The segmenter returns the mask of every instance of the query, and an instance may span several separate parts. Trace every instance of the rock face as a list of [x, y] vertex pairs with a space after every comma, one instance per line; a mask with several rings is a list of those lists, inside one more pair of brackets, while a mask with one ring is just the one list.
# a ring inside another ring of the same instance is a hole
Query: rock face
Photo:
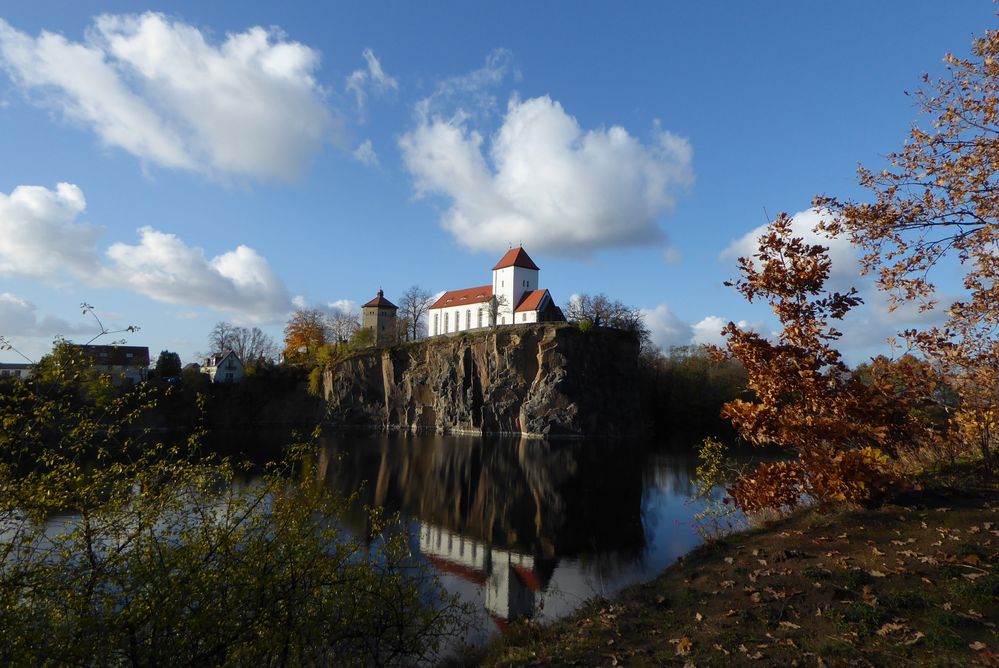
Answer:
[[638, 341], [631, 333], [597, 328], [584, 332], [570, 325], [524, 325], [435, 339], [359, 355], [339, 363], [325, 373], [324, 387], [332, 421], [339, 426], [366, 426], [389, 430], [423, 431], [440, 433], [519, 434], [534, 436], [631, 436], [641, 431], [637, 390]]

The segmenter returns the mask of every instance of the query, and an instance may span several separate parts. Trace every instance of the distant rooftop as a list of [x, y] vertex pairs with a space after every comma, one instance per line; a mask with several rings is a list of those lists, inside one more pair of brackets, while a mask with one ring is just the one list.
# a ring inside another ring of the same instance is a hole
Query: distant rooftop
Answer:
[[397, 309], [398, 307], [384, 297], [383, 290], [379, 289], [375, 298], [364, 304], [362, 308], [376, 307], [377, 308], [386, 308]]
[[535, 270], [539, 270], [539, 268], [528, 255], [522, 246], [518, 246], [509, 250], [493, 268], [493, 271], [513, 266], [531, 269]]
[[148, 346], [102, 345], [84, 345], [72, 344], [88, 356], [95, 364], [104, 365], [149, 367], [150, 362]]

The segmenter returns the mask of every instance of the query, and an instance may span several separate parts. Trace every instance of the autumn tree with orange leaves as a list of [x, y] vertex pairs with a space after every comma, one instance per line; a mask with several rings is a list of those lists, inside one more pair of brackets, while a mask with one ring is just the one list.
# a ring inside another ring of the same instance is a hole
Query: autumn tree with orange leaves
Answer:
[[321, 311], [314, 309], [298, 309], [292, 315], [284, 330], [284, 340], [285, 346], [283, 355], [286, 362], [299, 364], [311, 361], [319, 350], [334, 339], [327, 316]]
[[947, 320], [943, 326], [902, 332], [904, 338], [949, 376], [960, 397], [959, 409], [952, 413], [952, 423], [966, 442], [977, 446], [986, 462], [990, 462], [999, 436], [999, 176], [999, 31], [989, 31], [972, 43], [972, 58], [945, 57], [948, 77], [934, 83], [924, 76], [924, 89], [915, 94], [922, 112], [931, 118], [925, 129], [915, 125], [902, 151], [888, 155], [890, 166], [882, 171], [859, 169], [859, 182], [874, 194], [874, 202], [866, 203], [819, 196], [814, 203], [836, 214], [823, 228], [829, 234], [844, 235], [864, 250], [863, 270], [876, 273], [879, 287], [892, 295], [894, 306], [905, 301], [919, 301], [923, 309], [937, 308], [933, 276], [954, 270], [955, 260], [962, 274], [965, 295], [946, 306]]
[[759, 251], [751, 258], [739, 258], [742, 277], [730, 284], [749, 301], [767, 301], [783, 327], [775, 342], [756, 332], [729, 323], [723, 331], [728, 350], [715, 350], [717, 355], [734, 357], [745, 367], [753, 399], [737, 399], [726, 404], [722, 411], [746, 441], [758, 446], [773, 445], [789, 449], [796, 458], [763, 464], [735, 482], [728, 492], [742, 511], [794, 508], [805, 496], [818, 501], [866, 501], [880, 497], [896, 480], [890, 461], [906, 449], [917, 447], [939, 437], [934, 425], [919, 417], [936, 382], [924, 366], [925, 376], [915, 386], [921, 391], [907, 394], [898, 392], [896, 371], [888, 363], [875, 360], [864, 379], [851, 372], [833, 345], [842, 334], [833, 325], [862, 301], [854, 289], [842, 294], [824, 290], [831, 264], [826, 247], [807, 244], [792, 233], [791, 217], [781, 213], [759, 240]]

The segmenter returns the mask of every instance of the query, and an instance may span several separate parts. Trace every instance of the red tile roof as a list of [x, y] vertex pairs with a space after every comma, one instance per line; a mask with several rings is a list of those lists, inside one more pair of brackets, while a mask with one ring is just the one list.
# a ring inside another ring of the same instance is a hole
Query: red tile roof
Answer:
[[527, 254], [521, 246], [509, 250], [493, 268], [493, 271], [509, 267], [514, 266], [536, 270], [540, 269]]
[[363, 305], [363, 308], [372, 307], [376, 307], [397, 309], [398, 307], [383, 297], [383, 290], [379, 290], [376, 297]]
[[433, 309], [485, 302], [492, 298], [492, 285], [481, 286], [445, 292], [430, 308]]
[[542, 585], [536, 573], [531, 569], [521, 565], [511, 564], [511, 567], [523, 584], [533, 591], [539, 593], [542, 589]]
[[456, 563], [442, 557], [425, 554], [426, 557], [433, 566], [440, 571], [455, 575], [467, 581], [480, 585], [485, 584], [488, 579], [487, 575], [484, 571], [465, 565]]
[[515, 312], [519, 312], [534, 311], [538, 310], [543, 298], [548, 291], [546, 288], [541, 290], [536, 290], [524, 293], [524, 294], [520, 302], [516, 307]]

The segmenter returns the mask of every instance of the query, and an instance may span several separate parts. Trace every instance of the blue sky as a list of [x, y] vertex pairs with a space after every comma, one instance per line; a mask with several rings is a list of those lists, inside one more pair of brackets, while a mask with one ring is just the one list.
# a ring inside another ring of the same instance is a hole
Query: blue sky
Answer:
[[[88, 339], [94, 329], [77, 308], [86, 300], [113, 325], [140, 324], [128, 343], [178, 351], [186, 363], [207, 348], [207, 334], [219, 319], [262, 327], [280, 341], [283, 324], [296, 304], [325, 308], [363, 303], [381, 286], [392, 300], [414, 283], [434, 292], [488, 283], [490, 267], [510, 244], [522, 243], [541, 268], [541, 283], [562, 303], [575, 293], [602, 292], [645, 310], [656, 341], [665, 346], [716, 339], [721, 324], [730, 320], [767, 330], [773, 326], [765, 306], [743, 304], [722, 282], [735, 276], [735, 256], [752, 248], [750, 233], [780, 211], [799, 212], [804, 227], [813, 194], [863, 197], [854, 180], [857, 163], [878, 167], [882, 155], [899, 147], [916, 115], [910, 96], [924, 72], [939, 76], [944, 53], [967, 54], [971, 38], [996, 22], [992, 2], [528, 3], [200, 3], [38, 2], [0, 8], [0, 333], [33, 359], [46, 351], [55, 334]], [[844, 345], [854, 361], [879, 350], [908, 314], [889, 315], [867, 280], [855, 276], [854, 251], [840, 243], [834, 247], [834, 284], [865, 288], [870, 304], [847, 323]], [[956, 291], [956, 270], [939, 287]]]

